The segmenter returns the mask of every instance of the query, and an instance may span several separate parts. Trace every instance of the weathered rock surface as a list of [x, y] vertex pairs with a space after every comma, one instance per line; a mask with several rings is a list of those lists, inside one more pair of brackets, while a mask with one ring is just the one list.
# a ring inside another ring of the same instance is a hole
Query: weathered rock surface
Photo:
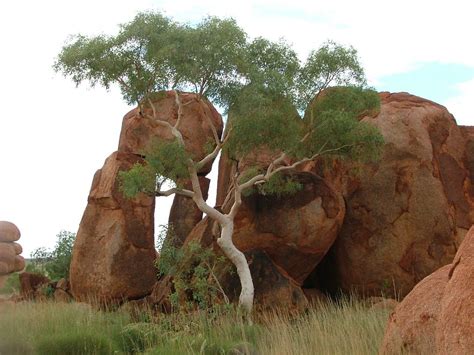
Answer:
[[[182, 246], [186, 238], [191, 231], [202, 219], [203, 214], [192, 199], [188, 197], [179, 195], [175, 195], [170, 211], [168, 222], [169, 226], [172, 226], [172, 230], [170, 237], [174, 246], [178, 247]], [[199, 179], [202, 193], [205, 200], [207, 200], [210, 180], [204, 177], [199, 176]], [[184, 188], [192, 190], [191, 182], [189, 181], [184, 184]]]
[[[218, 136], [222, 135], [223, 123], [221, 116], [210, 102], [204, 99], [199, 100], [197, 94], [187, 93], [180, 93], [179, 96], [183, 106], [182, 119], [179, 127], [184, 139], [187, 151], [192, 154], [195, 160], [200, 160], [208, 154], [209, 143], [213, 144], [214, 141], [211, 123], [215, 128]], [[143, 155], [145, 150], [153, 139], [173, 140], [170, 130], [142, 116], [138, 108], [136, 108], [125, 115], [122, 125], [119, 144], [118, 151]], [[178, 107], [175, 101], [175, 95], [174, 91], [166, 91], [158, 94], [154, 101], [154, 106], [158, 117], [162, 120], [174, 125], [178, 117]], [[205, 167], [200, 171], [204, 175], [210, 171], [212, 163]], [[145, 108], [147, 115], [153, 115], [151, 107], [148, 104]]]
[[436, 328], [436, 341], [438, 354], [472, 354], [474, 351], [474, 227], [472, 227], [466, 236], [449, 270], [449, 280], [446, 285], [441, 303], [441, 307]]
[[418, 354], [471, 354], [474, 348], [474, 323], [473, 319], [474, 311], [474, 227], [472, 227], [467, 234], [458, 251], [452, 264], [446, 265], [424, 279], [410, 292], [395, 310], [389, 320], [380, 354], [397, 354], [401, 353]]
[[0, 221], [0, 288], [3, 287], [8, 275], [11, 273], [23, 270], [25, 266], [25, 260], [20, 254], [22, 253], [22, 249], [21, 245], [15, 242], [20, 238], [20, 231], [13, 223], [5, 221]]
[[118, 173], [131, 168], [139, 159], [135, 154], [122, 152], [115, 152], [105, 160], [104, 167], [95, 174], [88, 200], [88, 204], [84, 213], [74, 245], [70, 273], [71, 290], [74, 297], [79, 300], [87, 300], [91, 298], [102, 301], [118, 301], [142, 297], [150, 293], [155, 280], [155, 272], [153, 264], [156, 257], [156, 252], [154, 248], [154, 214], [155, 198], [141, 194], [131, 200], [124, 198], [119, 188]]
[[439, 315], [441, 307], [441, 302], [449, 276], [451, 265], [445, 265], [421, 281], [415, 287], [394, 310], [389, 319], [380, 353], [385, 355], [394, 354], [436, 354], [436, 349], [435, 330], [439, 319]]
[[324, 256], [333, 243], [338, 233], [344, 217], [345, 209], [343, 197], [332, 189], [325, 181], [310, 173], [297, 173], [292, 177], [303, 185], [303, 189], [292, 195], [282, 198], [253, 194], [245, 199], [236, 216], [233, 239], [235, 244], [240, 250], [247, 252], [255, 250], [264, 251], [271, 261], [283, 272], [301, 286], [305, 279]]
[[407, 294], [417, 282], [438, 268], [451, 262], [464, 234], [473, 222], [474, 196], [472, 189], [473, 178], [466, 163], [472, 158], [466, 152], [466, 135], [456, 123], [453, 117], [444, 107], [430, 101], [404, 93], [391, 94], [381, 93], [382, 104], [380, 114], [362, 119], [379, 128], [385, 139], [384, 153], [379, 163], [364, 166], [360, 175], [355, 177], [342, 188], [347, 205], [346, 216], [341, 231], [331, 252], [332, 262], [328, 263], [328, 268], [336, 270], [337, 286], [346, 291], [357, 289], [367, 295], [378, 295], [395, 290], [403, 295]]
[[244, 250], [264, 250], [272, 261], [300, 285], [325, 255], [337, 237], [345, 214], [344, 198], [323, 180], [312, 174], [298, 173], [297, 180], [302, 184], [303, 189], [291, 196], [284, 198], [254, 196], [247, 207], [254, 212], [253, 225], [246, 225], [251, 220], [244, 209], [237, 215], [234, 240], [237, 246]]

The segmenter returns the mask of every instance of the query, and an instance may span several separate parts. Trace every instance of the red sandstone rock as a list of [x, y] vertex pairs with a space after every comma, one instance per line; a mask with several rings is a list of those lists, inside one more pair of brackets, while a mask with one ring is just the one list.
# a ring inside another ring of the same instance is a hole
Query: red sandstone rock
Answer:
[[[205, 148], [214, 142], [213, 135], [209, 121], [216, 127], [217, 134], [220, 137], [223, 127], [223, 122], [221, 117], [212, 104], [205, 99], [199, 100], [197, 94], [185, 93], [180, 93], [180, 98], [183, 105], [183, 114], [181, 123], [179, 127], [184, 139], [187, 151], [193, 155], [196, 160], [200, 160], [208, 154]], [[174, 138], [169, 130], [142, 116], [137, 108], [126, 114], [123, 120], [118, 151], [143, 155], [144, 150], [146, 149], [153, 138], [159, 138], [167, 140]], [[160, 92], [154, 102], [155, 109], [159, 118], [173, 125], [177, 122], [178, 108], [175, 102], [175, 96], [174, 91]], [[212, 163], [202, 169], [201, 173], [206, 174], [210, 171]], [[148, 106], [146, 113], [152, 116], [152, 110]]]
[[446, 265], [420, 281], [415, 287], [394, 310], [389, 319], [380, 353], [385, 355], [394, 354], [436, 354], [435, 333], [436, 326], [440, 316], [441, 302], [448, 279], [451, 265]]
[[95, 174], [87, 204], [74, 245], [70, 273], [71, 290], [74, 297], [79, 300], [88, 300], [92, 298], [102, 301], [119, 301], [142, 297], [150, 293], [155, 280], [154, 261], [156, 257], [156, 252], [154, 246], [154, 210], [155, 198], [142, 194], [131, 200], [124, 198], [119, 188], [119, 183], [117, 178], [119, 171], [130, 169], [140, 159], [132, 153], [115, 152], [105, 162], [104, 167]]
[[[290, 196], [280, 198], [255, 194], [245, 198], [234, 220], [235, 225], [233, 239], [237, 248], [243, 252], [258, 251], [264, 251], [269, 259], [277, 266], [281, 273], [300, 286], [324, 256], [334, 242], [344, 217], [345, 208], [342, 196], [333, 190], [325, 181], [310, 173], [296, 173], [293, 177], [302, 184], [303, 189]], [[213, 235], [211, 221], [205, 219], [193, 229], [188, 238], [209, 245], [209, 241], [215, 239], [218, 235]]]
[[[179, 195], [175, 195], [168, 219], [169, 226], [172, 226], [173, 230], [171, 237], [173, 238], [172, 244], [177, 247], [181, 246], [192, 229], [202, 220], [203, 212], [199, 210], [195, 203], [191, 198]], [[208, 192], [210, 183], [209, 179], [200, 176], [199, 179], [203, 197], [206, 200], [208, 196]], [[189, 181], [183, 186], [187, 189], [192, 190], [191, 182]]]
[[310, 173], [298, 173], [293, 176], [302, 184], [303, 189], [292, 195], [282, 198], [255, 194], [245, 199], [243, 204], [236, 216], [233, 239], [236, 247], [245, 252], [253, 250], [264, 251], [276, 266], [289, 277], [293, 279], [297, 284], [301, 285], [314, 268], [321, 260], [332, 245], [338, 233], [344, 217], [345, 210], [343, 197], [332, 189], [325, 181]]
[[385, 285], [395, 285], [396, 291], [405, 296], [417, 282], [438, 268], [451, 262], [464, 234], [473, 222], [474, 196], [469, 187], [472, 181], [465, 165], [465, 137], [453, 117], [444, 107], [430, 101], [404, 93], [393, 94], [381, 93], [382, 102], [380, 114], [374, 117], [366, 117], [362, 120], [379, 128], [385, 139], [384, 153], [379, 163], [364, 166], [360, 175], [353, 177], [350, 188], [342, 188], [347, 204], [346, 218], [332, 252], [334, 259], [329, 267], [337, 270], [337, 284], [347, 291], [355, 288], [366, 294], [379, 295], [382, 291], [387, 292]]
[[449, 270], [449, 280], [444, 290], [444, 295], [441, 302], [441, 308], [436, 328], [436, 345], [438, 354], [472, 354], [474, 351], [474, 225], [467, 234], [459, 249]]

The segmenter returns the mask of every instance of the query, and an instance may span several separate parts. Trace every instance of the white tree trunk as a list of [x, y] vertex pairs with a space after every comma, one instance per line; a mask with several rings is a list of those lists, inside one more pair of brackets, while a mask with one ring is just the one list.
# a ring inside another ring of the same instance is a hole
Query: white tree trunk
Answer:
[[250, 313], [252, 311], [254, 295], [254, 286], [249, 266], [244, 254], [235, 247], [232, 240], [233, 231], [234, 227], [234, 223], [232, 219], [225, 222], [225, 224], [221, 224], [222, 229], [220, 237], [217, 239], [217, 243], [226, 255], [236, 267], [241, 285], [241, 291], [239, 299], [239, 303], [244, 309]]

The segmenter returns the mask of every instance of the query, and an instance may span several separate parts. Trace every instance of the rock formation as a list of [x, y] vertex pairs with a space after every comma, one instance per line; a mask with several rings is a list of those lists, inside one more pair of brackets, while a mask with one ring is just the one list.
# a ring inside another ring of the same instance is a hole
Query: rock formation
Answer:
[[276, 266], [296, 283], [301, 286], [306, 278], [321, 260], [334, 242], [344, 219], [345, 209], [342, 195], [333, 190], [324, 180], [311, 173], [298, 173], [293, 175], [294, 179], [302, 184], [302, 189], [293, 195], [281, 198], [255, 194], [246, 198], [235, 219], [235, 223], [233, 240], [237, 248], [245, 252], [252, 251], [264, 251]]
[[465, 354], [472, 353], [474, 349], [474, 239], [474, 227], [472, 227], [466, 236], [451, 265], [449, 272], [449, 280], [446, 285], [440, 307], [439, 317], [436, 328], [436, 340], [437, 350], [439, 354]]
[[320, 274], [332, 275], [333, 286], [348, 291], [355, 288], [366, 294], [380, 295], [380, 292], [390, 293], [397, 292], [404, 295], [410, 291], [416, 283], [438, 268], [451, 262], [467, 230], [474, 222], [474, 204], [472, 158], [469, 152], [473, 143], [467, 143], [466, 134], [456, 123], [453, 117], [444, 107], [430, 101], [404, 93], [393, 94], [381, 93], [381, 110], [379, 115], [362, 118], [379, 128], [385, 139], [384, 153], [379, 163], [362, 166], [359, 174], [342, 180], [340, 176], [346, 174], [350, 167], [340, 165], [328, 173], [312, 168], [317, 172], [330, 179], [344, 195], [347, 206], [346, 216], [340, 233], [327, 261]]
[[[207, 149], [214, 140], [211, 124], [215, 127], [217, 135], [220, 137], [223, 129], [223, 122], [221, 116], [212, 105], [205, 99], [199, 99], [198, 95], [189, 93], [179, 93], [183, 107], [182, 120], [179, 128], [184, 140], [187, 151], [192, 154], [195, 160], [201, 160], [208, 154]], [[138, 108], [137, 108], [124, 115], [119, 143], [118, 151], [137, 154], [142, 156], [153, 140], [158, 139], [171, 141], [173, 137], [170, 131], [152, 120], [145, 119]], [[154, 108], [159, 119], [174, 125], [176, 122], [178, 114], [178, 108], [175, 102], [175, 96], [174, 91], [165, 91], [158, 94], [154, 100]], [[212, 163], [204, 167], [200, 172], [203, 176], [210, 172]], [[152, 108], [148, 105], [143, 108], [147, 114], [152, 115]]]
[[441, 301], [449, 276], [450, 264], [444, 266], [425, 278], [419, 283], [414, 288], [395, 309], [389, 319], [380, 353], [387, 355], [396, 355], [401, 353], [416, 354], [436, 354], [435, 330], [438, 322], [441, 305]]
[[96, 299], [102, 301], [118, 301], [143, 297], [150, 292], [155, 280], [155, 272], [153, 266], [156, 255], [154, 247], [154, 212], [155, 198], [142, 194], [131, 200], [125, 198], [119, 188], [118, 173], [129, 169], [141, 159], [134, 154], [122, 152], [115, 152], [105, 160], [104, 167], [95, 174], [88, 200], [87, 206], [80, 224], [73, 250], [70, 272], [71, 291], [75, 298], [79, 300]]
[[22, 253], [22, 249], [21, 245], [15, 242], [20, 238], [20, 231], [13, 223], [5, 221], [0, 221], [0, 288], [2, 287], [7, 277], [10, 273], [23, 270], [25, 266], [25, 260], [20, 254]]
[[[384, 151], [380, 162], [358, 166], [354, 173], [354, 165], [348, 161], [310, 162], [292, 176], [302, 184], [302, 190], [291, 196], [273, 197], [256, 193], [246, 197], [235, 219], [234, 242], [254, 263], [256, 301], [275, 303], [267, 296], [273, 291], [289, 304], [303, 304], [296, 295], [310, 294], [341, 289], [348, 292], [355, 289], [366, 295], [405, 295], [421, 280], [435, 270], [451, 262], [468, 229], [474, 222], [474, 128], [457, 126], [453, 117], [442, 105], [405, 93], [381, 93], [381, 112], [372, 112], [360, 118], [378, 127], [385, 139]], [[149, 294], [155, 281], [153, 237], [153, 198], [140, 196], [133, 200], [123, 200], [116, 179], [118, 171], [127, 169], [141, 159], [152, 139], [170, 140], [171, 136], [167, 130], [136, 109], [124, 116], [118, 151], [111, 156], [95, 176], [88, 203], [77, 237], [71, 270], [71, 289], [78, 299], [90, 295], [110, 300], [136, 299]], [[180, 93], [183, 109], [182, 131], [187, 150], [200, 160], [206, 153], [205, 146], [212, 141], [213, 134], [210, 123], [214, 125], [219, 136], [222, 131], [222, 119], [209, 102], [197, 99], [196, 95]], [[175, 230], [174, 246], [179, 246], [193, 240], [215, 247], [216, 227], [212, 221], [204, 217], [190, 199], [176, 195], [169, 219]], [[230, 183], [237, 167], [240, 172], [251, 166], [267, 164], [276, 153], [262, 150], [236, 162], [224, 153], [220, 159], [216, 207], [226, 211], [231, 202]], [[176, 121], [177, 109], [173, 92], [163, 92], [155, 97], [154, 107], [159, 117], [172, 124]], [[156, 299], [165, 300], [164, 290], [170, 290], [170, 279], [155, 286]], [[210, 171], [210, 164], [199, 172], [203, 193], [208, 193], [209, 180], [204, 177]], [[226, 286], [232, 291], [236, 281], [228, 278]], [[153, 110], [148, 106], [143, 109], [147, 112]], [[264, 282], [267, 277], [275, 282]]]
[[472, 319], [474, 312], [474, 226], [467, 234], [452, 263], [441, 268], [421, 281], [396, 308], [394, 312], [390, 317], [381, 349], [380, 354], [397, 354], [401, 353], [420, 354], [470, 354], [474, 348], [474, 323]]
[[[105, 302], [120, 302], [124, 300], [141, 298], [149, 294], [156, 280], [156, 271], [154, 267], [156, 256], [154, 245], [154, 214], [155, 198], [141, 194], [132, 200], [124, 198], [119, 187], [118, 175], [120, 171], [128, 170], [136, 163], [141, 162], [146, 150], [153, 139], [169, 140], [172, 138], [168, 130], [134, 109], [124, 116], [118, 150], [107, 158], [103, 167], [95, 174], [89, 196], [87, 206], [81, 221], [74, 246], [70, 272], [71, 291], [75, 298], [81, 300], [93, 299]], [[213, 139], [212, 123], [215, 127], [217, 135], [221, 134], [223, 125], [221, 117], [207, 100], [198, 100], [197, 95], [180, 93], [183, 110], [180, 126], [187, 150], [198, 159], [202, 159], [206, 154], [205, 149]], [[171, 219], [176, 224], [176, 228], [184, 235], [202, 218], [202, 213], [186, 198], [176, 196], [173, 209], [174, 213]], [[172, 124], [176, 123], [177, 115], [174, 92], [159, 92], [154, 99], [153, 104], [159, 118]], [[207, 192], [208, 181], [203, 176], [209, 172], [211, 163], [200, 171], [202, 185]], [[148, 114], [153, 109], [148, 105], [144, 109]]]

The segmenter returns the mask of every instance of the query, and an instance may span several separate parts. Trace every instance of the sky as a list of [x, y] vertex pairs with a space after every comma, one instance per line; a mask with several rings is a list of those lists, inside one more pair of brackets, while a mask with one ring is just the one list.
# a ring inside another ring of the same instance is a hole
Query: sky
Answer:
[[[117, 148], [122, 116], [131, 109], [122, 100], [117, 90], [92, 89], [84, 85], [76, 88], [72, 81], [53, 72], [52, 64], [70, 34], [115, 34], [119, 23], [129, 22], [139, 11], [156, 10], [183, 22], [195, 23], [207, 15], [235, 18], [240, 26], [252, 37], [262, 36], [274, 40], [285, 38], [302, 59], [328, 39], [357, 48], [370, 85], [380, 91], [405, 91], [437, 102], [447, 107], [461, 125], [474, 125], [474, 56], [472, 11], [469, 1], [403, 0], [388, 2], [373, 1], [263, 0], [254, 1], [180, 0], [93, 0], [72, 1], [64, 0], [6, 0], [0, 3], [0, 219], [14, 222], [22, 232], [21, 242], [26, 258], [37, 247], [53, 247], [60, 230], [77, 231], [84, 210], [94, 173]], [[157, 199], [156, 224], [166, 223], [172, 198]], [[215, 171], [211, 178], [215, 184]]]

